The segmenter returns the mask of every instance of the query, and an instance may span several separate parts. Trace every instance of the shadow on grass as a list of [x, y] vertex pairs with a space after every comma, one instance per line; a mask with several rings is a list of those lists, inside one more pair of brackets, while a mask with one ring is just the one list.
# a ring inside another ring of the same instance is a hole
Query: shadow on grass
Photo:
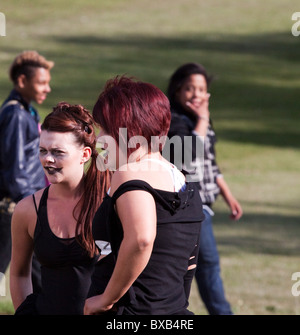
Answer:
[[[245, 122], [245, 126], [239, 129], [235, 128], [218, 129], [218, 137], [226, 140], [272, 146], [299, 148], [300, 138], [299, 125], [299, 84], [300, 68], [296, 66], [300, 56], [300, 42], [289, 32], [243, 36], [233, 35], [204, 35], [173, 38], [164, 37], [134, 36], [123, 36], [108, 38], [97, 36], [63, 36], [53, 37], [56, 43], [63, 45], [65, 49], [76, 47], [78, 60], [73, 59], [72, 66], [77, 68], [78, 83], [86, 82], [85, 73], [80, 68], [79, 63], [84, 62], [87, 73], [91, 72], [88, 78], [90, 85], [95, 85], [103, 73], [129, 74], [136, 75], [143, 80], [148, 80], [165, 90], [169, 77], [178, 66], [184, 62], [195, 61], [203, 63], [217, 78], [212, 87], [213, 95], [218, 97], [218, 101], [212, 100], [211, 106], [218, 121], [237, 120]], [[255, 121], [260, 125], [259, 129], [247, 128], [247, 120]], [[281, 80], [285, 82], [286, 86], [280, 84]], [[273, 86], [273, 80], [278, 83]], [[268, 65], [271, 60], [273, 66]], [[296, 88], [291, 84], [296, 83]], [[68, 67], [67, 63], [63, 65]]]
[[235, 254], [241, 252], [256, 254], [287, 256], [291, 256], [300, 258], [300, 223], [299, 216], [289, 216], [273, 214], [245, 214], [240, 222], [229, 222], [228, 213], [217, 213], [214, 219], [214, 228], [218, 245], [223, 254]]
[[60, 42], [67, 44], [75, 44], [87, 46], [95, 45], [100, 47], [104, 46], [127, 47], [164, 50], [174, 51], [204, 50], [209, 52], [230, 53], [236, 53], [241, 55], [250, 54], [258, 56], [270, 57], [280, 59], [284, 61], [291, 61], [297, 63], [300, 56], [300, 47], [296, 38], [291, 35], [290, 31], [280, 32], [255, 35], [237, 35], [215, 34], [208, 34], [194, 35], [175, 37], [154, 37], [139, 35], [134, 36], [128, 35], [110, 38], [99, 36], [69, 36], [53, 37]]
[[[300, 58], [300, 47], [299, 38], [293, 37], [290, 31], [281, 32], [252, 35], [204, 34], [173, 37], [135, 35], [121, 35], [109, 37], [98, 35], [72, 35], [40, 36], [40, 53], [45, 52], [48, 58], [55, 60], [52, 77], [52, 91], [42, 108], [48, 111], [59, 101], [65, 100], [74, 103], [81, 103], [91, 109], [99, 94], [106, 80], [115, 75], [125, 73], [153, 83], [165, 91], [169, 77], [178, 66], [186, 62], [195, 61], [204, 64], [211, 74], [217, 76], [211, 88], [213, 98], [210, 103], [219, 139], [241, 143], [274, 146], [281, 148], [300, 148], [299, 90], [300, 67], [297, 65]], [[16, 48], [8, 46], [5, 51], [11, 53], [11, 58], [15, 57]], [[6, 85], [1, 77], [0, 84], [1, 97], [9, 94], [1, 89]]]

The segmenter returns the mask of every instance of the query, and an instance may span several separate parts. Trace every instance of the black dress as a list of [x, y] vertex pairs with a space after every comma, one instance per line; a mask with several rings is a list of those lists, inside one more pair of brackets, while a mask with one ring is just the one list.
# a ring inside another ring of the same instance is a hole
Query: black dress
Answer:
[[49, 187], [47, 187], [44, 192], [41, 198], [38, 210], [38, 217], [34, 234], [34, 252], [41, 265], [42, 291], [36, 295], [30, 295], [17, 310], [15, 314], [66, 315], [78, 315], [83, 314], [83, 309], [86, 297], [90, 286], [93, 269], [97, 260], [97, 256], [91, 258], [75, 238], [58, 238], [52, 231], [49, 225], [47, 213], [47, 200]]
[[[202, 210], [202, 204], [198, 189], [191, 183], [186, 184], [185, 190], [178, 192], [170, 192], [152, 188], [149, 184], [141, 180], [132, 180], [122, 184], [111, 197], [107, 195], [104, 199], [94, 218], [93, 225], [93, 235], [100, 252], [109, 254], [96, 264], [92, 279], [92, 283], [89, 296], [92, 296], [103, 293], [112, 273], [119, 248], [123, 238], [123, 232], [122, 225], [114, 209], [117, 198], [126, 192], [134, 190], [142, 190], [151, 193], [156, 203], [157, 219], [157, 233], [150, 259], [146, 267], [127, 292], [118, 302], [118, 314], [151, 315], [193, 314], [187, 308], [191, 285], [195, 270], [188, 270], [189, 265], [197, 263], [199, 233], [201, 223], [204, 218]], [[109, 253], [109, 243], [111, 244], [112, 253]]]

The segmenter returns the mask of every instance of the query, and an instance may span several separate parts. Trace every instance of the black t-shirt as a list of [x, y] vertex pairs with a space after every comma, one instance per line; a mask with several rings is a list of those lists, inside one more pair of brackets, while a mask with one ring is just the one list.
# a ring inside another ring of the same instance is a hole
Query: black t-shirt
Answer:
[[[151, 256], [146, 267], [133, 284], [129, 290], [118, 303], [118, 314], [162, 315], [181, 314], [192, 314], [187, 308], [191, 284], [195, 270], [188, 270], [189, 265], [197, 263], [199, 233], [200, 225], [203, 220], [202, 204], [198, 190], [193, 183], [187, 183], [184, 191], [170, 192], [152, 188], [149, 184], [141, 180], [132, 180], [122, 184], [111, 197], [107, 195], [104, 199], [94, 218], [93, 225], [93, 235], [100, 252], [107, 255], [96, 264], [89, 296], [94, 296], [103, 292], [113, 271], [119, 248], [123, 238], [122, 224], [114, 209], [117, 198], [126, 192], [137, 190], [142, 190], [151, 193], [156, 203], [157, 219], [157, 232]], [[110, 244], [112, 252], [110, 252]]]

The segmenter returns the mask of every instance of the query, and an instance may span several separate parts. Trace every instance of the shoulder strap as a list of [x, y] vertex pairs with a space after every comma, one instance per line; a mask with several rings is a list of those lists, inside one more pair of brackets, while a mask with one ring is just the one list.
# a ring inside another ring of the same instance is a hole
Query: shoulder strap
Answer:
[[[38, 209], [36, 203], [35, 195], [33, 193], [32, 196], [36, 212], [38, 225], [39, 225], [39, 229], [41, 229], [41, 223], [39, 219]], [[35, 230], [36, 232], [37, 230], [37, 226]]]
[[35, 195], [33, 193], [32, 196], [35, 208], [37, 216], [38, 218], [38, 211], [36, 203]]
[[145, 191], [151, 194], [155, 200], [159, 202], [165, 207], [173, 213], [175, 213], [175, 209], [149, 184], [146, 182], [142, 180], [130, 180], [120, 185], [116, 191], [114, 193], [112, 197], [114, 203], [122, 194], [123, 194], [130, 191], [139, 190]]
[[[41, 205], [44, 205], [45, 201], [47, 201], [48, 195], [48, 193], [50, 185], [47, 187], [46, 187], [44, 191], [40, 200], [39, 207], [40, 209]], [[37, 216], [37, 220], [39, 224], [41, 224], [39, 218], [39, 211], [37, 207], [35, 196], [33, 193], [32, 196], [36, 212]]]

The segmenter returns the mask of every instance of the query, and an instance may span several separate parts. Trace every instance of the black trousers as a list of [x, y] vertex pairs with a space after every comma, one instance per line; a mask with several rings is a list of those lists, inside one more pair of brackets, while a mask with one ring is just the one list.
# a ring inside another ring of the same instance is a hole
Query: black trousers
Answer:
[[[11, 236], [11, 219], [12, 215], [6, 212], [0, 211], [0, 272], [4, 274], [9, 266], [11, 258], [11, 249], [12, 245]], [[34, 254], [32, 262], [32, 275], [33, 293], [39, 293], [41, 289], [41, 276], [40, 265]]]

